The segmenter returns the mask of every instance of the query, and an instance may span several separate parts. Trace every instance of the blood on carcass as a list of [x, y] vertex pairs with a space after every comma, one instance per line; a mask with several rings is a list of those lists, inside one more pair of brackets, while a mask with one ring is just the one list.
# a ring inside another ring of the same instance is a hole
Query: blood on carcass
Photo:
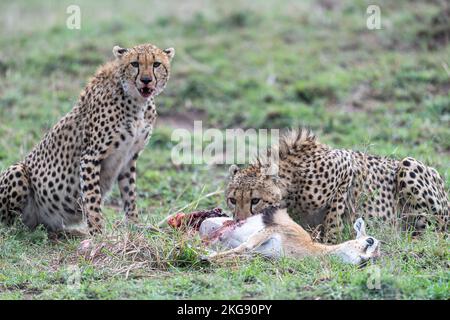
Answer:
[[215, 208], [211, 210], [202, 210], [189, 213], [185, 213], [181, 212], [174, 215], [167, 220], [167, 223], [172, 227], [176, 229], [183, 229], [190, 228], [198, 231], [202, 222], [207, 218], [220, 217], [228, 217], [221, 208]]
[[240, 221], [228, 220], [230, 221], [225, 221], [220, 227], [210, 233], [210, 234], [206, 235], [202, 238], [202, 242], [207, 245], [210, 245], [216, 242], [221, 240], [228, 235], [235, 229], [240, 226], [244, 223], [244, 221]]

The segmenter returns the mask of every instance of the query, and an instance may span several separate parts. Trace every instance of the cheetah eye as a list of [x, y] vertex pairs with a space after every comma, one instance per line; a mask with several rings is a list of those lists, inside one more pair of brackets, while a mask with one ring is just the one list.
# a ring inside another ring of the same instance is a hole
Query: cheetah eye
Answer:
[[236, 203], [236, 199], [234, 198], [229, 198], [230, 203], [233, 205], [237, 204]]
[[153, 65], [154, 68], [156, 68], [160, 66], [162, 64], [159, 62], [154, 62]]
[[130, 63], [132, 64], [131, 65], [136, 68], [139, 67], [139, 62], [135, 61]]
[[251, 204], [254, 205], [258, 204], [260, 200], [259, 198], [252, 198], [251, 200]]

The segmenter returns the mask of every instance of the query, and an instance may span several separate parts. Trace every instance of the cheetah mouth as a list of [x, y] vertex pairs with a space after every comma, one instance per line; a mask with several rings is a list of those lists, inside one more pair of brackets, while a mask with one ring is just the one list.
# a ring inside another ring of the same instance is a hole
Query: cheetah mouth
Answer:
[[154, 90], [148, 87], [143, 87], [138, 90], [142, 97], [147, 98], [152, 94]]

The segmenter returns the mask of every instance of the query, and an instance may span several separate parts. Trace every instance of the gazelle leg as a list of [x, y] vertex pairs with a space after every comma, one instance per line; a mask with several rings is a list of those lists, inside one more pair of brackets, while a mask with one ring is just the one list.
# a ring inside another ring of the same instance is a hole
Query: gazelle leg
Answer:
[[248, 240], [237, 247], [229, 250], [212, 254], [207, 257], [208, 260], [221, 258], [236, 254], [241, 254], [254, 249], [269, 239], [275, 233], [273, 228], [265, 228], [257, 232], [248, 238]]

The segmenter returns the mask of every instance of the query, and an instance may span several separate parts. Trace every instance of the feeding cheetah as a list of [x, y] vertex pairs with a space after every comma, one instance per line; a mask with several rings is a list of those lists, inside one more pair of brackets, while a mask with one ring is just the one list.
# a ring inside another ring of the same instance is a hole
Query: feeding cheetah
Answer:
[[417, 234], [427, 225], [427, 213], [433, 214], [437, 219], [437, 224], [441, 230], [446, 231], [449, 212], [448, 198], [444, 189], [444, 182], [436, 170], [410, 157], [400, 161], [349, 150], [334, 149], [319, 142], [313, 134], [305, 130], [294, 130], [280, 139], [279, 146], [268, 152], [278, 152], [278, 175], [268, 175], [266, 170], [275, 164], [270, 160], [258, 160], [246, 168], [240, 169], [233, 164], [230, 168], [230, 180], [225, 193], [227, 204], [236, 219], [244, 219], [270, 206], [279, 206], [288, 208], [290, 215], [305, 227], [315, 227], [321, 225], [323, 229], [322, 241], [332, 243], [337, 243], [344, 226], [343, 221], [354, 219], [360, 209], [365, 216], [380, 218], [385, 221], [393, 221], [399, 216], [413, 224]]
[[[129, 49], [114, 46], [113, 51], [115, 59], [101, 66], [80, 95], [79, 99], [71, 111], [57, 123], [22, 161], [12, 166], [0, 175], [0, 219], [3, 223], [10, 224], [19, 216], [27, 227], [33, 228], [40, 224], [44, 225], [49, 231], [72, 231], [92, 234], [103, 231], [104, 221], [101, 211], [102, 202], [114, 183], [118, 181], [126, 221], [135, 221], [139, 218], [136, 203], [136, 162], [139, 154], [148, 141], [157, 116], [154, 97], [162, 92], [169, 78], [171, 61], [175, 53], [173, 48], [162, 50], [151, 44], [142, 44]], [[80, 224], [85, 227], [76, 229], [72, 227]]]

